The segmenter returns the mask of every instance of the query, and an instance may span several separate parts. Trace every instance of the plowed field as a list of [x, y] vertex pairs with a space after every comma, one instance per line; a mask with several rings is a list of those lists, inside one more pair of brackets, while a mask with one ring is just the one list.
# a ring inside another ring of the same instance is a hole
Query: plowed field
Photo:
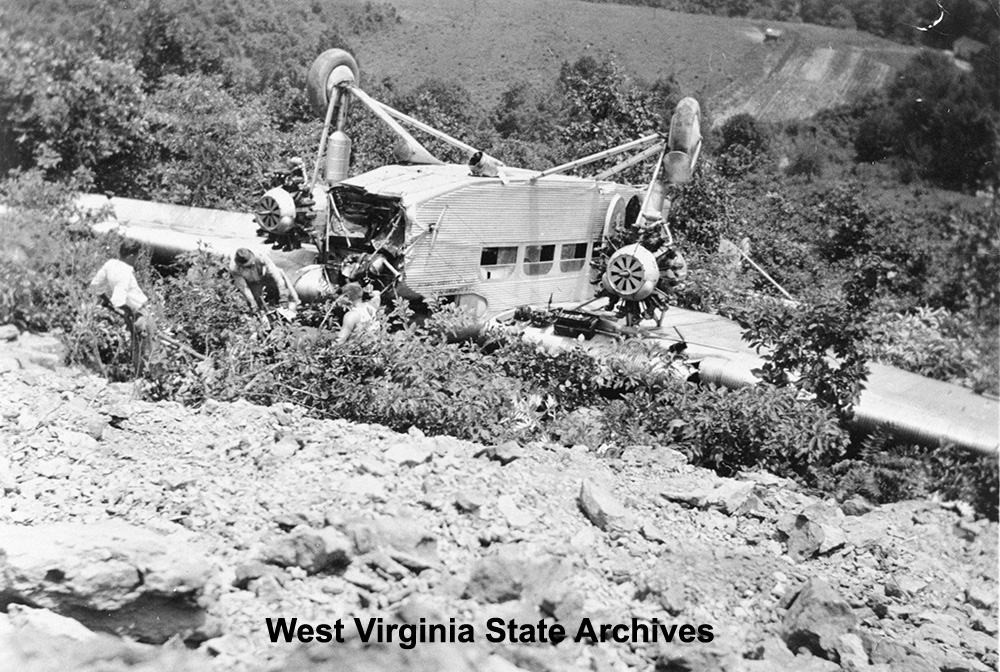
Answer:
[[[671, 12], [659, 9], [564, 0], [392, 0], [401, 22], [374, 34], [348, 36], [366, 77], [379, 81], [387, 76], [404, 88], [431, 78], [462, 83], [472, 94], [476, 104], [486, 107], [496, 104], [502, 92], [521, 81], [542, 89], [553, 86], [562, 64], [586, 55], [601, 59], [609, 56], [629, 74], [648, 82], [673, 74], [686, 95], [695, 95], [703, 104], [704, 111], [716, 120], [744, 111], [780, 119], [800, 118], [880, 86], [916, 51], [864, 33], [802, 24], [785, 24]], [[782, 31], [779, 41], [764, 41], [764, 30], [769, 28]], [[345, 15], [357, 3], [343, 3]]]

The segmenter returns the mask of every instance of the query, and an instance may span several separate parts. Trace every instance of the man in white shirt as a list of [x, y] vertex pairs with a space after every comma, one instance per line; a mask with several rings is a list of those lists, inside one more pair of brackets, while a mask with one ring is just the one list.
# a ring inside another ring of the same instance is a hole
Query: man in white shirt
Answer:
[[235, 284], [242, 294], [253, 312], [264, 310], [265, 302], [276, 303], [293, 315], [300, 304], [300, 299], [288, 276], [265, 253], [256, 253], [246, 248], [240, 248], [235, 253], [229, 269]]
[[338, 344], [343, 344], [365, 325], [374, 321], [378, 307], [378, 299], [368, 303], [363, 300], [364, 291], [360, 284], [352, 282], [343, 286], [341, 292], [349, 303], [350, 307], [343, 319], [338, 339]]
[[108, 260], [99, 270], [90, 283], [91, 289], [98, 295], [105, 306], [123, 318], [129, 330], [133, 370], [135, 376], [141, 375], [145, 357], [148, 355], [151, 343], [151, 320], [142, 312], [149, 300], [138, 285], [133, 268], [141, 248], [138, 242], [130, 240], [124, 240], [119, 247], [119, 259]]

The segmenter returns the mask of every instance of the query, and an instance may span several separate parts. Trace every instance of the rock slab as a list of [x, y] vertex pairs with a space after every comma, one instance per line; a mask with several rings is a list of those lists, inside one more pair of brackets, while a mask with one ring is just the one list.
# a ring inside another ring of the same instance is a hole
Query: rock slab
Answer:
[[205, 622], [205, 612], [201, 603], [211, 570], [202, 552], [181, 532], [165, 535], [117, 521], [89, 524], [63, 523], [35, 526], [0, 525], [0, 609], [14, 602], [42, 608], [77, 620], [90, 629], [129, 636], [142, 642], [161, 643], [174, 636], [191, 637]]

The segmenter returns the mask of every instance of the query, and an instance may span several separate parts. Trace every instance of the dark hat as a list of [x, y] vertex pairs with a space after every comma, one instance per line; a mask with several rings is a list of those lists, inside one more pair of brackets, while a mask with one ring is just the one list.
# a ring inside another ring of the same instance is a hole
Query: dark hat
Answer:
[[234, 259], [237, 265], [244, 266], [249, 265], [253, 259], [253, 254], [248, 248], [239, 248], [234, 255]]

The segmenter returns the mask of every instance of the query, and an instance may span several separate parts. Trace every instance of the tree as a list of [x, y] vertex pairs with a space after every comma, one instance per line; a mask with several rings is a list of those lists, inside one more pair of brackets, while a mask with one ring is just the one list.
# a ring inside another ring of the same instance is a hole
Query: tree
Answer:
[[[599, 151], [664, 129], [664, 120], [652, 110], [648, 93], [644, 92], [627, 80], [622, 70], [611, 60], [600, 61], [585, 55], [572, 64], [563, 62], [558, 82], [565, 101], [560, 142], [566, 160]], [[643, 174], [641, 167], [622, 175], [627, 180]]]
[[889, 157], [899, 157], [905, 171], [953, 189], [970, 189], [998, 183], [997, 161], [1000, 124], [996, 112], [1000, 104], [1000, 83], [995, 60], [1000, 52], [995, 40], [983, 56], [977, 59], [972, 73], [962, 73], [947, 57], [935, 52], [923, 51], [915, 57], [884, 92], [884, 101], [871, 106], [860, 125], [855, 141], [858, 158], [864, 161], [877, 161]]
[[187, 76], [169, 75], [164, 78], [158, 91], [150, 97], [148, 119], [157, 160], [141, 178], [140, 188], [154, 199], [189, 205], [235, 209], [248, 207], [249, 201], [259, 190], [266, 172], [277, 158], [292, 149], [287, 139], [274, 131], [264, 103], [255, 96], [236, 99], [223, 88], [219, 78], [193, 74]]
[[52, 177], [66, 176], [82, 168], [93, 172], [96, 189], [119, 191], [144, 159], [149, 126], [143, 116], [145, 100], [141, 78], [130, 64], [99, 58], [59, 41], [43, 45], [29, 41], [12, 39], [8, 33], [0, 31], [0, 89], [6, 93], [0, 101], [0, 170], [38, 165]]

